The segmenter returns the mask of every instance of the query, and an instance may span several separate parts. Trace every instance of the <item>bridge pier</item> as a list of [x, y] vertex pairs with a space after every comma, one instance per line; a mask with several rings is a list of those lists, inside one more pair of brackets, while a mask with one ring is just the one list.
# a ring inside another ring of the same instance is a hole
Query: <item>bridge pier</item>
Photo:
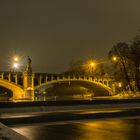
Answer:
[[34, 100], [34, 74], [32, 73], [31, 60], [28, 56], [28, 61], [26, 69], [24, 73], [23, 74], [23, 85], [25, 93], [25, 98], [27, 99]]
[[26, 89], [24, 92], [25, 97], [24, 95], [24, 97], [25, 99], [34, 100], [34, 90], [32, 89]]
[[23, 84], [24, 88], [25, 96], [26, 99], [30, 99], [33, 100], [34, 98], [34, 74], [30, 74], [26, 72], [24, 72], [23, 75]]

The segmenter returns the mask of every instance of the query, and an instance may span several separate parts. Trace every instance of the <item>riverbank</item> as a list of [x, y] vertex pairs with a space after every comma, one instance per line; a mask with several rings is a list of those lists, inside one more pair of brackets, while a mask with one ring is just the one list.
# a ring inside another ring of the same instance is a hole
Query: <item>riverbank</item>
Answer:
[[94, 109], [98, 108], [97, 109], [116, 106], [132, 106], [139, 107], [140, 105], [140, 99], [113, 99], [111, 98], [107, 99], [101, 98], [103, 99], [89, 100], [81, 100], [75, 101], [77, 100], [71, 101], [49, 101], [31, 102], [0, 102], [0, 115], [7, 113], [22, 113], [27, 112], [25, 113], [32, 112], [50, 111], [56, 111], [63, 110], [63, 108], [66, 108], [66, 110], [71, 109], [79, 109], [79, 107], [83, 107], [80, 109], [87, 109], [89, 108]]
[[[43, 124], [45, 123], [49, 125], [55, 124], [72, 123], [87, 122], [91, 120], [99, 120], [121, 118], [133, 117], [131, 118], [138, 117], [139, 119], [140, 113], [140, 100], [138, 99], [126, 99], [121, 100], [116, 99], [118, 100], [105, 100], [87, 101], [80, 101], [59, 102], [51, 102], [47, 103], [41, 102], [33, 103], [35, 102], [22, 102], [9, 104], [8, 103], [6, 107], [6, 103], [4, 104], [1, 103], [1, 105], [5, 105], [4, 106], [0, 108], [1, 115], [0, 118], [0, 122], [11, 127], [12, 126], [17, 126], [39, 124]], [[3, 132], [2, 136], [5, 137], [7, 133], [8, 130], [9, 132], [8, 126], [7, 129]], [[16, 140], [16, 139], [9, 139], [12, 140]], [[20, 139], [18, 137], [17, 140]], [[12, 106], [9, 105], [14, 105]]]
[[133, 99], [140, 98], [140, 92], [134, 92], [136, 93], [132, 92], [128, 91], [129, 92], [122, 92], [116, 95], [112, 96], [112, 98], [123, 98], [121, 99], [125, 98], [129, 98]]
[[13, 130], [6, 126], [1, 123], [0, 124], [0, 140], [29, 140], [27, 138]]

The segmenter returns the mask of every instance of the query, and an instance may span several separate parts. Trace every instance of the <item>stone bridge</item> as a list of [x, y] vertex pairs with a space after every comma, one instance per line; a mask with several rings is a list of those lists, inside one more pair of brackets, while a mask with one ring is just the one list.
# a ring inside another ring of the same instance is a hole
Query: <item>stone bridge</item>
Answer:
[[57, 74], [39, 73], [33, 73], [32, 70], [31, 63], [29, 60], [26, 67], [26, 70], [23, 72], [11, 72], [7, 71], [0, 72], [0, 86], [2, 86], [6, 88], [11, 90], [13, 93], [13, 99], [34, 99], [34, 90], [37, 89], [41, 88], [42, 86], [46, 86], [49, 84], [66, 81], [87, 81], [101, 86], [107, 90], [111, 93], [114, 87], [113, 86], [113, 78], [106, 75], [102, 77], [97, 76], [81, 75], [77, 75], [61, 74]]

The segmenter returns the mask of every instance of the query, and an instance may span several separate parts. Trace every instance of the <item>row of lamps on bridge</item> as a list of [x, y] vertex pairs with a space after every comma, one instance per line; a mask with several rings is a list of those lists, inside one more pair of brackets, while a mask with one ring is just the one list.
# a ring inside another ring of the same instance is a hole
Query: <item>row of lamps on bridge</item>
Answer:
[[[14, 70], [17, 70], [19, 67], [19, 58], [20, 57], [16, 56], [14, 57], [13, 58], [13, 62], [14, 60], [13, 65]], [[96, 66], [96, 62], [92, 60], [89, 62], [89, 67], [90, 65], [91, 69], [95, 69]], [[117, 57], [115, 55], [112, 59], [113, 61], [117, 61]]]

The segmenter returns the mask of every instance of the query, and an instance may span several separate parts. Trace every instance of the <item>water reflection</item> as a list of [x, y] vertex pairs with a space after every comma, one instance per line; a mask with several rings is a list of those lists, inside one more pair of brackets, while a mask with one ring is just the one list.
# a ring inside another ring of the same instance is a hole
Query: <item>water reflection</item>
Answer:
[[83, 123], [71, 124], [51, 125], [42, 124], [38, 125], [22, 126], [13, 127], [13, 129], [31, 139], [32, 140], [39, 140], [37, 139], [46, 140], [56, 140], [60, 139], [67, 140], [139, 140], [140, 138], [140, 119], [127, 119], [125, 120], [110, 120], [98, 121], [94, 121]]
[[41, 96], [35, 97], [35, 99], [33, 100], [38, 101], [58, 101], [63, 100], [61, 101], [68, 100], [92, 100], [92, 97], [87, 97], [83, 96], [79, 95], [81, 96], [48, 96], [50, 97], [46, 96]]

